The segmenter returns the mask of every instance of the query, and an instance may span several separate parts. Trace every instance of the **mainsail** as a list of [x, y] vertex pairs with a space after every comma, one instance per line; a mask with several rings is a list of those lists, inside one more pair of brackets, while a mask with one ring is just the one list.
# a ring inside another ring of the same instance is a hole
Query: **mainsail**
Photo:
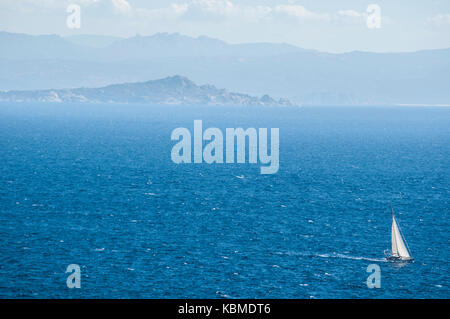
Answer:
[[396, 257], [404, 258], [405, 259], [409, 259], [410, 255], [406, 246], [403, 239], [396, 221], [394, 214], [392, 214], [392, 232], [391, 236], [392, 246], [392, 255]]

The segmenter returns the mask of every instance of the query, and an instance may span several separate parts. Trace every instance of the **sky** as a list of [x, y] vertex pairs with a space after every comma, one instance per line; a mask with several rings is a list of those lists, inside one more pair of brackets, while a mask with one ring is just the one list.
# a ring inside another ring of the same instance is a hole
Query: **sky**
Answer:
[[[450, 0], [339, 0], [182, 0], [8, 0], [0, 0], [0, 31], [34, 34], [58, 34], [63, 36], [83, 34], [109, 35], [122, 37], [151, 35], [159, 32], [178, 33], [195, 37], [203, 35], [223, 40], [230, 43], [259, 42], [289, 43], [304, 48], [336, 53], [356, 50], [378, 52], [399, 52], [450, 47]], [[80, 28], [70, 28], [66, 25], [69, 14], [66, 8], [71, 4], [80, 5]], [[373, 4], [379, 9], [379, 20], [375, 20], [378, 13], [367, 8]]]

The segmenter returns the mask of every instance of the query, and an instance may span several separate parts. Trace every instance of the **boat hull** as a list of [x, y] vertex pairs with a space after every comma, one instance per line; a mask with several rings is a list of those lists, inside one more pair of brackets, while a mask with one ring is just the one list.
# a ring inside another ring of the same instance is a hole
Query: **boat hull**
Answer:
[[391, 262], [412, 262], [415, 260], [412, 258], [408, 258], [396, 256], [387, 256], [386, 259]]

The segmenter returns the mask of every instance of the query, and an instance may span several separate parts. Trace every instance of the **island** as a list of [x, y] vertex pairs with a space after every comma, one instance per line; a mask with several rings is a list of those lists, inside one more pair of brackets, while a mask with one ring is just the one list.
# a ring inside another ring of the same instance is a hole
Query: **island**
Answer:
[[228, 106], [291, 106], [295, 105], [289, 99], [283, 98], [277, 100], [267, 95], [260, 97], [256, 97], [240, 93], [229, 92], [224, 89], [219, 89], [212, 85], [198, 85], [184, 76], [176, 75], [161, 79], [142, 82], [115, 84], [102, 87], [94, 88], [55, 89], [39, 90], [23, 90], [0, 91], [0, 102], [33, 102], [80, 103], [84, 102], [89, 103], [133, 103], [159, 105], [205, 105]]

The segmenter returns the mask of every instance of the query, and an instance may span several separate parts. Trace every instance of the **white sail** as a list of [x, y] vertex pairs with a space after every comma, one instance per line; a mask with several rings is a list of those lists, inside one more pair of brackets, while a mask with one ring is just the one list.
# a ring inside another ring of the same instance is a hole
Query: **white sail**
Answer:
[[396, 233], [397, 227], [395, 220], [394, 215], [392, 215], [393, 218], [391, 230], [391, 240], [392, 246], [391, 251], [393, 256], [398, 256], [398, 252], [396, 240]]
[[392, 215], [393, 220], [392, 221], [392, 232], [391, 236], [392, 244], [392, 254], [399, 257], [404, 258], [410, 258], [410, 255], [407, 248], [406, 247], [400, 232], [396, 221], [394, 215]]

